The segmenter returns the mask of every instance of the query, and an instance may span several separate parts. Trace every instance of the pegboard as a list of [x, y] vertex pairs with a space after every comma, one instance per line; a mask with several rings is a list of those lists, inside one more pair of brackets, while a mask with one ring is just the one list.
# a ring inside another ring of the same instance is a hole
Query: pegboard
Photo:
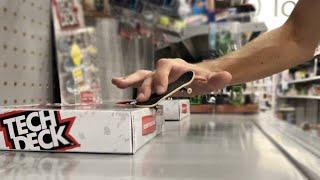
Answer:
[[50, 0], [1, 0], [0, 3], [0, 87], [1, 91], [0, 96], [0, 105], [29, 104], [35, 104], [53, 102], [52, 64], [51, 39], [50, 8]]

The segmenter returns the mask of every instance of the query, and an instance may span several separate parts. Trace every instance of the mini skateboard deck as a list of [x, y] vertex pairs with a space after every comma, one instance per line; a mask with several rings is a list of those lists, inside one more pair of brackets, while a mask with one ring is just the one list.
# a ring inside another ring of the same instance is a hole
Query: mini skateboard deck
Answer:
[[194, 72], [190, 71], [189, 71], [180, 76], [178, 80], [169, 84], [166, 93], [161, 95], [155, 94], [157, 93], [152, 94], [149, 100], [145, 102], [137, 102], [134, 106], [138, 107], [149, 108], [154, 107], [158, 105], [160, 101], [164, 100], [168, 98], [174, 94], [179, 91], [185, 91], [189, 94], [193, 93], [191, 88], [185, 88], [188, 86], [192, 83], [195, 77], [195, 76]]

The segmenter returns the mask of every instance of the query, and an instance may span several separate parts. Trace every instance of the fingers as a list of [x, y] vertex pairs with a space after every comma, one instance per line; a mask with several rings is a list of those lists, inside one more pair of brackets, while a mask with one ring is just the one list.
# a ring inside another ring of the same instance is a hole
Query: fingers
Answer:
[[137, 101], [139, 102], [143, 102], [147, 101], [150, 97], [152, 92], [152, 85], [153, 81], [152, 77], [148, 77], [148, 78], [144, 80], [144, 81], [139, 89], [139, 93], [137, 97]]
[[169, 81], [169, 76], [173, 66], [173, 64], [172, 60], [162, 59], [161, 59], [157, 61], [157, 67], [156, 71], [154, 75], [154, 87], [157, 94], [162, 94], [166, 92], [167, 90], [168, 85]]
[[194, 79], [196, 81], [207, 82], [208, 80], [208, 79], [202, 76], [196, 75]]
[[119, 88], [124, 89], [129, 87], [134, 86], [140, 83], [149, 76], [153, 75], [151, 71], [144, 70], [140, 70], [124, 78], [118, 77], [112, 79], [112, 83], [118, 87]]
[[229, 72], [223, 71], [221, 72], [215, 73], [211, 73], [211, 74], [208, 79], [208, 85], [211, 90], [214, 91], [221, 89], [228, 85], [231, 81], [232, 80], [232, 76]]

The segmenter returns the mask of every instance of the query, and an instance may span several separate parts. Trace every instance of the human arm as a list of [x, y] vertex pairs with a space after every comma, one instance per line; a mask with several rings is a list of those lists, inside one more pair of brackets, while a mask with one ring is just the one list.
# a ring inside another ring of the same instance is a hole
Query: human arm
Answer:
[[237, 84], [262, 78], [300, 64], [312, 58], [315, 49], [320, 39], [320, 23], [318, 23], [314, 20], [320, 18], [320, 11], [316, 9], [320, 8], [320, 1], [316, 0], [300, 0], [287, 22], [281, 27], [266, 33], [249, 43], [242, 48], [238, 50], [220, 58], [216, 61], [204, 61], [197, 66], [209, 68], [212, 71], [226, 71], [232, 74], [232, 79], [231, 84]]
[[166, 91], [168, 83], [173, 81], [183, 73], [191, 70], [195, 72], [197, 77], [192, 86], [196, 94], [208, 93], [228, 85], [241, 83], [265, 77], [302, 63], [309, 59], [313, 56], [314, 50], [320, 39], [320, 23], [315, 22], [315, 19], [320, 19], [320, 0], [300, 0], [289, 19], [283, 26], [260, 36], [237, 51], [233, 52], [214, 61], [207, 61], [197, 64], [190, 64], [180, 59], [162, 59], [157, 61], [156, 71], [138, 71], [125, 78], [115, 78], [111, 81], [120, 88], [125, 88], [134, 86], [139, 89], [138, 101], [146, 101], [152, 92], [156, 92], [160, 95]]

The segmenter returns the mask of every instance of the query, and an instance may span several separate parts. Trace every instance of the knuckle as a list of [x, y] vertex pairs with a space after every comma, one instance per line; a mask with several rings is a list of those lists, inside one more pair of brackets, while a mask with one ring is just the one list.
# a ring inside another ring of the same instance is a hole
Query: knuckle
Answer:
[[165, 78], [159, 74], [155, 74], [153, 78], [154, 79], [154, 83], [157, 85], [163, 85], [165, 80], [164, 81]]
[[153, 79], [155, 83], [158, 83], [161, 79], [161, 75], [160, 77], [159, 73], [155, 73], [152, 78]]
[[150, 86], [146, 85], [144, 85], [140, 87], [140, 92], [148, 93], [149, 89], [150, 91]]
[[175, 61], [179, 63], [186, 63], [186, 61], [182, 59], [178, 58], [176, 58]]
[[158, 66], [156, 67], [166, 64], [171, 62], [167, 60], [169, 59], [160, 59], [156, 62], [156, 66]]

